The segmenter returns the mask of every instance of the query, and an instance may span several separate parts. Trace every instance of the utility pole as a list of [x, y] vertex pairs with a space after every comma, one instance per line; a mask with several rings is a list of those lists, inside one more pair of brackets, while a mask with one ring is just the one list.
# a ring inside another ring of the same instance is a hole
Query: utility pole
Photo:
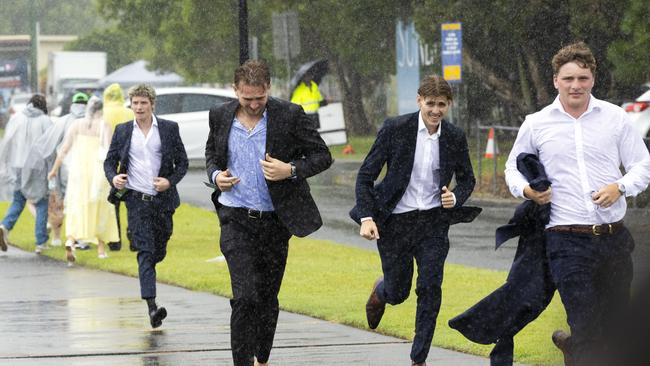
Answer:
[[249, 58], [248, 43], [248, 27], [247, 0], [239, 0], [239, 47], [240, 51], [239, 56], [240, 65], [244, 63]]
[[36, 10], [35, 0], [30, 0], [30, 51], [30, 87], [32, 93], [38, 93], [38, 68], [37, 64], [38, 60], [38, 49], [39, 43], [38, 39], [39, 31], [39, 24], [36, 18]]

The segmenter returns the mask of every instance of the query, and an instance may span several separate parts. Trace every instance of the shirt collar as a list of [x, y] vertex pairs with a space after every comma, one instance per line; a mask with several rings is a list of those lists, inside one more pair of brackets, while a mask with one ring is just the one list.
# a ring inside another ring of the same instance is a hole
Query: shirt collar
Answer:
[[[152, 114], [152, 126], [158, 127], [158, 122], [154, 114]], [[134, 119], [133, 121], [134, 127], [140, 128], [139, 127], [136, 120]]]
[[439, 138], [441, 134], [442, 126], [443, 121], [441, 121], [436, 132], [432, 135], [429, 134], [425, 124], [422, 115], [422, 114], [421, 110], [418, 114], [418, 133], [422, 132], [422, 131], [426, 132], [427, 136], [436, 137], [434, 138]]
[[[587, 110], [582, 114], [585, 115], [595, 110], [601, 110], [601, 101], [590, 94]], [[555, 99], [551, 105], [551, 110], [560, 112], [564, 114], [568, 114], [564, 109], [559, 98], [558, 94]]]

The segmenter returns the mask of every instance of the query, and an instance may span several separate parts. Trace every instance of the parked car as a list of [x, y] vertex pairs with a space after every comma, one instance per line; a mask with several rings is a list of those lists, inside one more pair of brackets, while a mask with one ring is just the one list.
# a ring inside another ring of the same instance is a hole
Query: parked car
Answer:
[[155, 114], [159, 117], [177, 122], [179, 126], [179, 131], [189, 159], [194, 160], [205, 160], [205, 145], [209, 130], [208, 118], [210, 108], [237, 99], [233, 89], [226, 89], [191, 87], [170, 87], [168, 88], [156, 88]]
[[650, 90], [647, 90], [633, 102], [624, 104], [623, 107], [630, 117], [634, 125], [644, 138], [650, 138]]

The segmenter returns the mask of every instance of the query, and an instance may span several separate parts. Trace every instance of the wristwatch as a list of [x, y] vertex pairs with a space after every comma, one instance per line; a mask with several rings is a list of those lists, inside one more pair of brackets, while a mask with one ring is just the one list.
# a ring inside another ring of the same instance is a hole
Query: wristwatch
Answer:
[[623, 196], [625, 196], [626, 190], [624, 185], [620, 183], [617, 183], [619, 193]]
[[296, 178], [296, 167], [294, 163], [293, 162], [289, 162], [289, 163], [291, 167], [291, 174], [290, 178]]

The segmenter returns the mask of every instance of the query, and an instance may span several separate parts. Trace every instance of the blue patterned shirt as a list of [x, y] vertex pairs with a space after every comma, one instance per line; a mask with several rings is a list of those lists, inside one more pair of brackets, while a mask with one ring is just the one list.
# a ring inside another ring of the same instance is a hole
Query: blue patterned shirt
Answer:
[[234, 118], [228, 141], [228, 168], [232, 176], [240, 177], [240, 182], [234, 185], [231, 190], [220, 194], [218, 201], [224, 206], [248, 208], [263, 211], [270, 211], [274, 210], [264, 175], [261, 167], [260, 160], [264, 160], [266, 149], [267, 114], [265, 110], [261, 119], [252, 131], [248, 132], [238, 119]]

